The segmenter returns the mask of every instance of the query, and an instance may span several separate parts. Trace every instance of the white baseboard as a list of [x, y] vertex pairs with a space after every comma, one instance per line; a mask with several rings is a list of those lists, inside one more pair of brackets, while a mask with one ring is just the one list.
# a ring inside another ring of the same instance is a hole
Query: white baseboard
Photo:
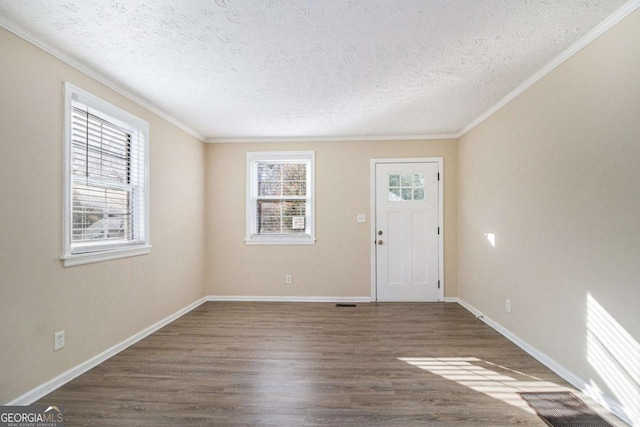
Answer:
[[[207, 301], [267, 302], [319, 302], [342, 303], [371, 303], [370, 297], [313, 297], [235, 296], [219, 296], [211, 295], [202, 298], [184, 308], [114, 346], [11, 401], [5, 404], [10, 406], [29, 405], [96, 366], [148, 336]], [[459, 304], [495, 330], [595, 401], [602, 405], [628, 424], [632, 425], [632, 421], [617, 400], [593, 390], [586, 381], [525, 341], [492, 319], [484, 315], [476, 308], [464, 300], [454, 297], [445, 297], [443, 302]]]
[[476, 308], [467, 302], [459, 298], [451, 298], [451, 302], [457, 302], [466, 309], [489, 326], [505, 337], [576, 388], [607, 409], [629, 425], [633, 425], [632, 421], [617, 400], [609, 396], [593, 390], [589, 383], [547, 355], [520, 338], [512, 332], [497, 322], [485, 315]]
[[84, 362], [31, 390], [6, 404], [9, 406], [20, 406], [29, 405], [93, 368], [120, 352], [131, 346], [180, 317], [207, 301], [204, 297], [176, 312], [125, 340]]
[[328, 297], [306, 296], [229, 296], [209, 295], [206, 299], [209, 301], [215, 301], [219, 302], [224, 301], [247, 302], [318, 302], [341, 303], [367, 303], [371, 302], [371, 298], [369, 296], [363, 297]]

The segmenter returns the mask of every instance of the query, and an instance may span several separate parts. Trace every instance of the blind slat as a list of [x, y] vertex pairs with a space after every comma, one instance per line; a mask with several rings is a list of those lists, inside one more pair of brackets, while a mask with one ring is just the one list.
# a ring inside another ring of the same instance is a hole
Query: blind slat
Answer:
[[76, 243], [107, 241], [133, 241], [142, 230], [136, 231], [136, 226], [143, 217], [144, 179], [143, 139], [133, 131], [119, 125], [105, 117], [101, 117], [74, 104], [71, 119], [71, 133], [72, 191], [72, 222], [71, 226], [72, 242]]

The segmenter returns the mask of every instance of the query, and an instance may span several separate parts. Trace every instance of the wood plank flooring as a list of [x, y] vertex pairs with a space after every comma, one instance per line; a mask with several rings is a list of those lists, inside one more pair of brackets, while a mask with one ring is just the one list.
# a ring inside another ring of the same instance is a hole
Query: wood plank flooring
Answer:
[[355, 308], [326, 303], [258, 303], [208, 302], [52, 393], [36, 403], [64, 406], [66, 426], [212, 426], [216, 425], [331, 426], [545, 426], [517, 395], [517, 391], [560, 390], [571, 387], [561, 379], [457, 304], [451, 303], [358, 304]]

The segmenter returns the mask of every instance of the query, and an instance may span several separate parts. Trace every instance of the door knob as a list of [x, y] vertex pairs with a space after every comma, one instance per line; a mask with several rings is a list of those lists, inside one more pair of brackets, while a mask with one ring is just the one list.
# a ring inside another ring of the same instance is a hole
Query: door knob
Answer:
[[382, 245], [383, 244], [383, 240], [378, 240], [377, 243], [378, 245]]

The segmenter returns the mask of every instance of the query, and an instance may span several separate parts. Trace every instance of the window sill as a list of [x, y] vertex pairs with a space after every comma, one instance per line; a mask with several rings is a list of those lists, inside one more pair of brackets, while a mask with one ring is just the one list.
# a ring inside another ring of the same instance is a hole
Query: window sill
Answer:
[[245, 244], [248, 245], [313, 245], [316, 243], [316, 239], [308, 236], [303, 238], [281, 237], [276, 237], [254, 236], [254, 237], [245, 239]]
[[118, 259], [149, 254], [150, 252], [151, 246], [147, 245], [145, 246], [139, 246], [128, 248], [117, 249], [105, 251], [93, 252], [77, 254], [68, 254], [61, 257], [64, 267], [69, 267]]

